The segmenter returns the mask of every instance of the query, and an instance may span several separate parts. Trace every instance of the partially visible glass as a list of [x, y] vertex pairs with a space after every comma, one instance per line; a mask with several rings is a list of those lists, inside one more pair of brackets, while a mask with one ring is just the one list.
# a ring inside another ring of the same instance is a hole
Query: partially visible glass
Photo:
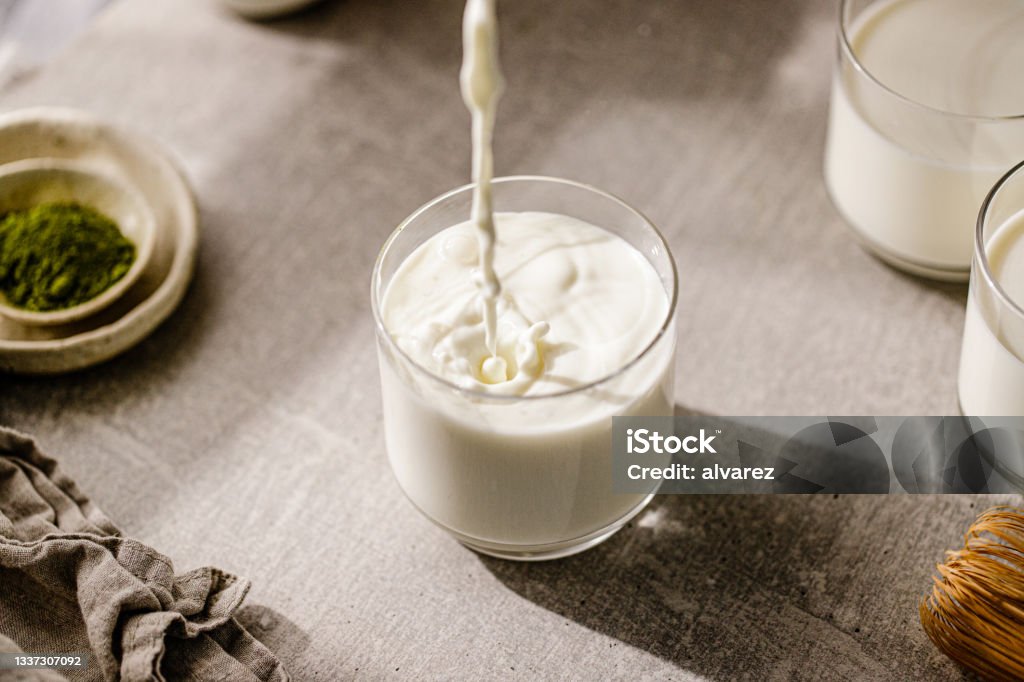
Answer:
[[[972, 229], [983, 197], [1003, 173], [1024, 156], [1024, 110], [1004, 116], [980, 116], [934, 108], [887, 87], [881, 79], [864, 66], [857, 52], [859, 32], [875, 26], [892, 10], [913, 2], [918, 12], [949, 10], [950, 0], [845, 0], [840, 5], [837, 64], [834, 70], [824, 169], [825, 181], [834, 206], [863, 244], [885, 261], [912, 274], [948, 281], [968, 281], [972, 252]], [[921, 21], [917, 35], [908, 36], [900, 58], [911, 60], [919, 56], [916, 49], [927, 41], [930, 22]], [[943, 68], [943, 78], [962, 78], [965, 92], [976, 85], [977, 75], [974, 71], [952, 72], [939, 65], [914, 62], [910, 69]], [[983, 11], [969, 0], [963, 0], [962, 12]]]
[[373, 272], [371, 294], [376, 325], [387, 453], [396, 477], [405, 494], [422, 513], [472, 549], [501, 558], [535, 560], [556, 558], [580, 552], [605, 540], [648, 504], [659, 484], [653, 480], [649, 490], [639, 494], [612, 493], [612, 415], [672, 416], [674, 409], [675, 312], [678, 280], [673, 258], [663, 237], [645, 217], [614, 196], [572, 181], [540, 177], [497, 178], [493, 185], [495, 211], [542, 211], [567, 215], [603, 228], [627, 241], [655, 268], [669, 302], [668, 311], [654, 339], [631, 362], [599, 381], [555, 394], [532, 396], [504, 396], [464, 389], [434, 375], [407, 356], [394, 341], [381, 316], [381, 302], [398, 267], [419, 246], [439, 232], [468, 218], [472, 200], [472, 184], [450, 192], [421, 207], [396, 229], [382, 249]]
[[[985, 200], [978, 218], [974, 244], [974, 258], [967, 306], [959, 376], [959, 396], [961, 412], [973, 416], [1024, 416], [1024, 306], [1023, 291], [1009, 290], [1004, 284], [1024, 282], [1024, 261], [1007, 257], [1011, 250], [1024, 250], [1024, 161], [999, 180]], [[993, 247], [996, 243], [1001, 266], [998, 273], [992, 263]]]

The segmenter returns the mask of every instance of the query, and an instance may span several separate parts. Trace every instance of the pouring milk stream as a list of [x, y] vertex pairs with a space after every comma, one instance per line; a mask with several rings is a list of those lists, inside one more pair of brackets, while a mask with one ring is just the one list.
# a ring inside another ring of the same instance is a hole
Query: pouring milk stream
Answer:
[[476, 275], [481, 293], [485, 331], [485, 342], [490, 355], [481, 365], [481, 378], [488, 383], [498, 383], [507, 380], [507, 363], [497, 352], [496, 326], [497, 320], [497, 299], [501, 292], [501, 284], [494, 270], [495, 231], [491, 182], [493, 177], [493, 133], [497, 107], [504, 85], [498, 58], [497, 31], [495, 0], [469, 0], [466, 5], [463, 28], [464, 58], [460, 75], [462, 96], [472, 115], [472, 176], [475, 184], [473, 198], [472, 219], [476, 229], [479, 248], [479, 270]]

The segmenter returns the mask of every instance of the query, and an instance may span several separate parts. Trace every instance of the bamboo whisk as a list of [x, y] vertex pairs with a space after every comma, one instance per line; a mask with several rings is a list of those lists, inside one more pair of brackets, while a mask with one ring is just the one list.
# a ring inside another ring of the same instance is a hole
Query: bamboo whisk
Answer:
[[997, 507], [984, 512], [967, 531], [963, 549], [948, 552], [946, 562], [937, 566], [939, 575], [933, 577], [934, 584], [931, 594], [923, 599], [919, 608], [922, 625], [933, 643], [949, 657], [988, 680], [1024, 681], [1024, 509]]

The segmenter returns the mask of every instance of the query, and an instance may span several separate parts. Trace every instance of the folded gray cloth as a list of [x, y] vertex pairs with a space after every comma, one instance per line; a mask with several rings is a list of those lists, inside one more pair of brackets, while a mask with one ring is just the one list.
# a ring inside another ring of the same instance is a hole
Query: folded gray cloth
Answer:
[[[232, 616], [248, 592], [250, 582], [208, 567], [175, 576], [170, 560], [144, 544], [122, 536], [110, 520], [81, 493], [73, 481], [27, 437], [0, 426], [0, 651], [10, 651], [12, 644], [29, 653], [89, 653], [89, 667], [61, 671], [70, 680], [226, 680], [278, 682], [289, 678], [275, 656], [241, 627]], [[47, 673], [37, 679], [60, 679]]]

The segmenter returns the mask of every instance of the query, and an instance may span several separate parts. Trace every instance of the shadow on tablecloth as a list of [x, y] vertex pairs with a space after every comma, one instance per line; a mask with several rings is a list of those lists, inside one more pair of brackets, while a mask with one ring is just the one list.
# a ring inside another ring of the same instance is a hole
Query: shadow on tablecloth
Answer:
[[[757, 495], [662, 495], [608, 542], [582, 554], [559, 561], [526, 564], [479, 557], [488, 570], [512, 591], [544, 608], [595, 631], [674, 663], [682, 669], [712, 680], [759, 679], [962, 679], [958, 669], [931, 646], [919, 625], [916, 605], [928, 586], [933, 565], [961, 531], [954, 520], [972, 518], [974, 506], [989, 503], [983, 496], [940, 496], [923, 506], [921, 496]], [[925, 507], [934, 515], [920, 518]], [[679, 407], [676, 413], [693, 414]]]

